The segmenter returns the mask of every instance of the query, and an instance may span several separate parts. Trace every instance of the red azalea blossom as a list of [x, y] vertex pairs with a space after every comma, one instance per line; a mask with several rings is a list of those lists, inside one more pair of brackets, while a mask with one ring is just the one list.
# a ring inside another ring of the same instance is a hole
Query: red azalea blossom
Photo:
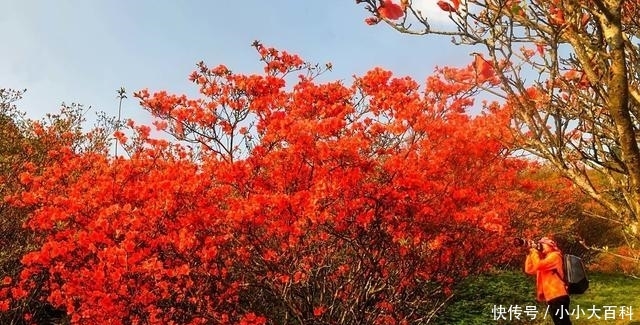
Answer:
[[4, 301], [0, 301], [0, 312], [4, 312], [9, 310], [10, 309], [10, 305], [8, 300], [2, 300]]
[[484, 81], [490, 79], [495, 76], [495, 71], [492, 64], [485, 59], [481, 54], [475, 54], [474, 66], [478, 80], [479, 82]]
[[369, 25], [374, 25], [378, 24], [380, 20], [376, 17], [369, 17], [365, 19], [365, 23]]
[[319, 307], [315, 307], [313, 311], [314, 316], [319, 317], [323, 315], [326, 310], [326, 307], [322, 306], [317, 306]]
[[378, 9], [378, 11], [382, 17], [393, 20], [395, 20], [399, 19], [404, 16], [404, 12], [403, 8], [399, 5], [394, 3], [390, 0], [383, 0], [381, 5]]
[[449, 2], [443, 1], [438, 1], [437, 4], [443, 11], [450, 12], [456, 12], [459, 7], [459, 3], [460, 4], [458, 0], [454, 0], [453, 3], [454, 3], [452, 6]]
[[538, 52], [540, 55], [540, 56], [544, 56], [545, 49], [544, 47], [545, 45], [541, 43], [536, 43], [536, 47]]

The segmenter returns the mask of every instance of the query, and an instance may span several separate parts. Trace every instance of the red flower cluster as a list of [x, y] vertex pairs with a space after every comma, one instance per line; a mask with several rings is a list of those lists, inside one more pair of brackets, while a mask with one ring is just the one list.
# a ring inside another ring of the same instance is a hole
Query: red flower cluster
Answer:
[[[429, 306], [451, 292], [454, 285], [469, 274], [485, 270], [505, 259], [503, 235], [510, 230], [511, 220], [534, 206], [540, 211], [550, 211], [563, 196], [554, 196], [538, 202], [544, 186], [521, 179], [522, 170], [530, 167], [526, 162], [508, 158], [502, 141], [509, 141], [507, 114], [495, 114], [473, 117], [465, 113], [473, 104], [467, 83], [454, 82], [471, 72], [444, 70], [428, 79], [425, 91], [411, 78], [393, 76], [388, 70], [374, 69], [347, 86], [339, 82], [317, 83], [312, 76], [301, 74], [296, 84], [287, 87], [285, 75], [310, 67], [296, 55], [255, 44], [266, 71], [260, 75], [235, 74], [223, 66], [210, 68], [201, 62], [191, 78], [202, 94], [199, 98], [143, 91], [136, 94], [142, 106], [158, 118], [155, 126], [199, 147], [188, 147], [151, 138], [151, 128], [128, 123], [130, 135], [118, 134], [118, 140], [129, 148], [130, 158], [114, 158], [98, 153], [79, 153], [63, 148], [50, 153], [52, 163], [44, 169], [27, 169], [19, 178], [28, 189], [12, 199], [14, 204], [34, 209], [27, 225], [42, 236], [42, 246], [23, 257], [24, 270], [17, 279], [3, 278], [0, 284], [0, 310], [27, 296], [37, 279], [46, 279], [42, 298], [67, 311], [73, 324], [263, 324], [272, 318], [316, 319], [329, 324], [336, 318], [351, 322], [397, 324], [425, 317]], [[480, 76], [491, 77], [491, 69], [478, 60]], [[397, 17], [399, 9], [387, 1], [386, 14]], [[423, 283], [436, 284], [440, 289], [425, 295]], [[361, 299], [377, 289], [375, 304]]]

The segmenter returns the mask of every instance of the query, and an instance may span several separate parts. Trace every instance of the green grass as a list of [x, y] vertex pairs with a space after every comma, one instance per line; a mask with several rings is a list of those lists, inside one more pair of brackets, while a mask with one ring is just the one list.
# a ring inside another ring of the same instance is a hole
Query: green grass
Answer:
[[[520, 272], [502, 272], [470, 278], [460, 285], [451, 303], [437, 320], [438, 325], [453, 324], [469, 325], [492, 324], [553, 324], [548, 314], [543, 321], [546, 305], [535, 301], [535, 278]], [[572, 295], [570, 310], [580, 310], [579, 318], [574, 314], [571, 318], [574, 325], [593, 324], [609, 324], [614, 325], [633, 324], [640, 325], [640, 280], [616, 274], [589, 273], [590, 287], [583, 295]], [[623, 318], [619, 315], [622, 306], [627, 308], [631, 307], [632, 314], [630, 320], [628, 315]], [[615, 315], [605, 320], [605, 306], [614, 306], [610, 309], [615, 311]], [[537, 317], [532, 320], [533, 312], [530, 316], [524, 313], [526, 308], [536, 309]], [[594, 307], [600, 309], [597, 313], [599, 320], [592, 315]], [[504, 308], [504, 313], [494, 313], [493, 310], [500, 310], [500, 306]], [[518, 308], [520, 309], [520, 320], [515, 318]], [[510, 308], [516, 312], [511, 314], [511, 320], [508, 312]], [[503, 314], [507, 320], [497, 318]]]

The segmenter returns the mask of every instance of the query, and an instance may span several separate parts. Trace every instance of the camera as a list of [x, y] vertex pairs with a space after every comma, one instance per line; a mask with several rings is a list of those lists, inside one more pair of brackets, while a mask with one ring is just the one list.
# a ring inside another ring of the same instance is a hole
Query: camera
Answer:
[[535, 248], [540, 251], [542, 251], [542, 245], [539, 243], [535, 241], [529, 239], [517, 237], [515, 238], [514, 239], [514, 246], [519, 247]]

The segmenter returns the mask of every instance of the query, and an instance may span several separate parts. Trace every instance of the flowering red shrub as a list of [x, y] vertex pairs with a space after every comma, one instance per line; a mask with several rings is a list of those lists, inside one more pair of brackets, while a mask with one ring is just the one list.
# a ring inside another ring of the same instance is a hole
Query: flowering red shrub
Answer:
[[[96, 153], [79, 154], [65, 148], [49, 153], [53, 163], [40, 173], [24, 173], [20, 179], [29, 189], [13, 199], [14, 204], [36, 208], [27, 225], [45, 236], [43, 247], [23, 257], [24, 268], [17, 285], [3, 293], [11, 299], [22, 299], [36, 276], [47, 278], [43, 298], [67, 311], [73, 323], [113, 323], [194, 324], [217, 323], [263, 324], [269, 320], [307, 322], [313, 319], [336, 323], [406, 324], [428, 316], [450, 295], [454, 284], [469, 274], [481, 272], [514, 256], [506, 248], [515, 225], [535, 207], [549, 214], [563, 197], [553, 198], [543, 183], [523, 178], [521, 172], [534, 166], [509, 156], [505, 116], [490, 113], [472, 118], [466, 111], [474, 104], [468, 89], [446, 78], [446, 71], [429, 78], [425, 91], [412, 79], [395, 77], [387, 70], [374, 69], [347, 86], [339, 82], [320, 84], [313, 79], [321, 71], [294, 55], [255, 44], [266, 68], [263, 75], [236, 75], [224, 66], [209, 68], [202, 62], [191, 77], [203, 96], [198, 99], [144, 90], [137, 93], [143, 107], [160, 119], [155, 126], [174, 135], [182, 145], [150, 138], [151, 128], [128, 123], [135, 135], [128, 140], [123, 131], [116, 136], [128, 148], [129, 158], [112, 158]], [[288, 75], [300, 73], [297, 83], [286, 88]]]

